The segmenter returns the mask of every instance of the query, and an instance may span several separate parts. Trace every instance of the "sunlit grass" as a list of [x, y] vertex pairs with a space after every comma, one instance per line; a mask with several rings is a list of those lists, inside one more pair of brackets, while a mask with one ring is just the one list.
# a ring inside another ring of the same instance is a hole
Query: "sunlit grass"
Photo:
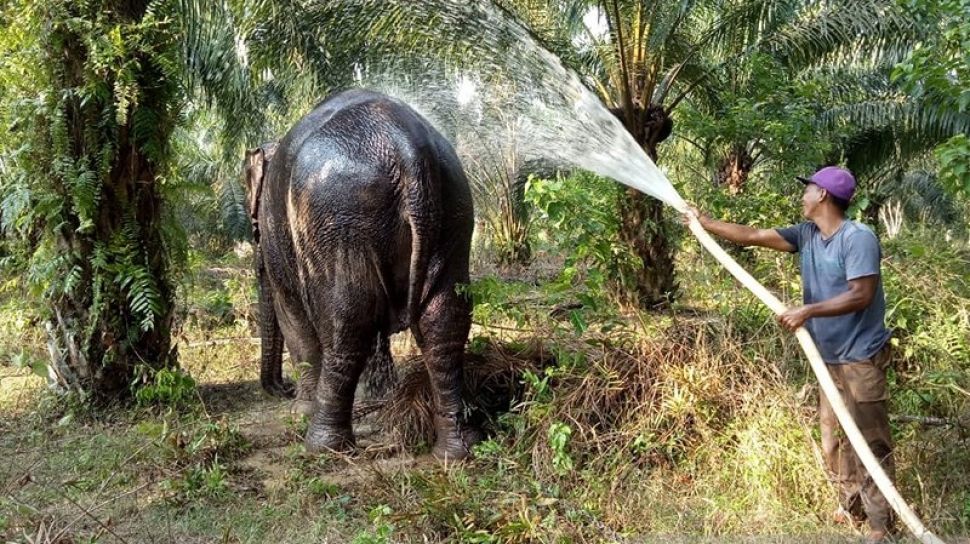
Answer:
[[[265, 396], [259, 388], [254, 287], [248, 259], [231, 254], [213, 260], [197, 254], [183, 282], [183, 324], [178, 340], [181, 367], [197, 383], [191, 397], [163, 406], [123, 405], [100, 415], [53, 397], [28, 365], [15, 366], [10, 351], [43, 354], [43, 337], [9, 294], [0, 303], [4, 363], [0, 368], [0, 452], [7, 461], [0, 470], [0, 534], [18, 541], [44, 527], [79, 540], [105, 537], [104, 521], [119, 520], [112, 528], [129, 541], [143, 541], [148, 534], [171, 540], [317, 542], [323, 541], [542, 542], [652, 538], [648, 535], [682, 535], [714, 541], [741, 536], [794, 535], [806, 542], [852, 541], [854, 531], [833, 525], [827, 516], [836, 506], [835, 489], [827, 483], [818, 452], [815, 383], [794, 341], [773, 324], [767, 312], [695, 253], [681, 255], [684, 295], [670, 313], [621, 313], [586, 290], [580, 274], [567, 283], [548, 274], [538, 281], [518, 272], [515, 281], [480, 272], [470, 290], [478, 302], [469, 347], [471, 364], [485, 364], [472, 379], [512, 384], [511, 411], [486, 422], [491, 434], [470, 463], [444, 468], [429, 458], [420, 432], [368, 436], [368, 440], [403, 442], [353, 459], [305, 455], [301, 439], [306, 423], [288, 414], [288, 404]], [[960, 261], [911, 262], [905, 250], [910, 241], [900, 241], [885, 277], [901, 356], [891, 377], [894, 414], [943, 417], [954, 423], [926, 428], [910, 422], [895, 422], [899, 488], [931, 528], [942, 534], [965, 534], [970, 526], [970, 457], [967, 453], [967, 362], [960, 354], [968, 328], [962, 304], [968, 295]], [[422, 424], [404, 397], [382, 417], [386, 427]], [[410, 338], [398, 337], [393, 348], [399, 361], [417, 353]]]

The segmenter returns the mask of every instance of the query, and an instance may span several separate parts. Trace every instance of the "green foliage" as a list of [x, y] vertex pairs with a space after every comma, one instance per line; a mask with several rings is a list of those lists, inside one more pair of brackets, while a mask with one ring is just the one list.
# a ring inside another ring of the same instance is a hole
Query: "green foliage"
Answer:
[[524, 129], [493, 105], [485, 105], [498, 110], [482, 116], [481, 121], [497, 118], [505, 122], [504, 130], [497, 131], [489, 126], [478, 126], [471, 129], [472, 137], [459, 140], [456, 150], [470, 182], [475, 204], [476, 217], [483, 223], [485, 232], [479, 232], [478, 236], [486, 236], [489, 248], [495, 255], [495, 259], [499, 265], [527, 265], [531, 259], [530, 220], [530, 211], [525, 200], [525, 191], [527, 179], [520, 153], [519, 132]]
[[636, 270], [640, 265], [628, 246], [619, 241], [620, 220], [616, 208], [617, 188], [615, 182], [587, 173], [577, 173], [570, 177], [550, 180], [530, 178], [526, 191], [526, 198], [536, 209], [537, 230], [541, 239], [557, 248], [569, 248], [559, 282], [565, 290], [579, 282], [584, 284], [590, 294], [580, 296], [582, 303], [596, 305], [596, 294], [605, 292], [608, 280], [629, 289], [632, 279], [627, 275], [627, 271]]
[[229, 495], [226, 467], [217, 457], [214, 461], [206, 466], [197, 465], [188, 468], [180, 478], [166, 480], [163, 484], [163, 488], [172, 493], [181, 500], [226, 499]]
[[802, 221], [800, 196], [804, 186], [786, 173], [774, 173], [764, 172], [753, 175], [744, 193], [730, 195], [711, 185], [694, 188], [689, 194], [697, 203], [702, 203], [703, 211], [718, 219], [760, 228], [769, 228], [788, 225]]
[[181, 98], [173, 67], [177, 49], [167, 3], [107, 7], [100, 2], [63, 1], [40, 4], [16, 1], [3, 5], [6, 37], [1, 46], [11, 63], [0, 67], [1, 78], [16, 76], [15, 95], [0, 94], [0, 114], [12, 129], [10, 138], [0, 139], [0, 155], [5, 156], [0, 193], [4, 232], [15, 245], [14, 254], [25, 264], [31, 291], [47, 307], [43, 317], [51, 324], [52, 374], [63, 388], [92, 387], [100, 393], [118, 393], [139, 359], [153, 365], [169, 363], [171, 295], [168, 261], [178, 256], [180, 229], [166, 224], [158, 189], [166, 173], [171, 130], [178, 121]]
[[388, 517], [393, 513], [392, 509], [386, 505], [379, 505], [370, 511], [369, 516], [373, 527], [371, 531], [359, 533], [355, 536], [352, 542], [355, 544], [387, 544], [391, 542], [391, 537], [394, 530], [394, 525], [388, 521]]
[[531, 317], [525, 308], [514, 299], [522, 294], [525, 286], [505, 283], [492, 276], [485, 276], [474, 281], [467, 286], [461, 288], [461, 292], [465, 293], [470, 296], [473, 304], [475, 321], [482, 324], [488, 324], [496, 321], [509, 320], [519, 327], [527, 325]]
[[[224, 136], [225, 123], [210, 109], [191, 110], [185, 126], [179, 127], [173, 134], [174, 177], [179, 180], [179, 190], [171, 192], [170, 199], [179, 223], [183, 227], [196, 248], [205, 247], [215, 251], [226, 251], [232, 242], [251, 238], [251, 226], [246, 197], [242, 184], [242, 148], [233, 148]], [[249, 142], [250, 146], [257, 144]]]
[[896, 256], [883, 267], [883, 279], [887, 296], [887, 323], [893, 330], [897, 354], [896, 380], [899, 388], [892, 401], [906, 413], [923, 413], [928, 410], [941, 414], [959, 414], [970, 385], [967, 363], [970, 359], [970, 316], [964, 302], [970, 295], [970, 285], [966, 280], [970, 275], [966, 250], [936, 236], [927, 236], [928, 231], [907, 232], [887, 243], [884, 252]]
[[307, 487], [310, 492], [311, 493], [322, 498], [333, 499], [340, 497], [342, 493], [341, 487], [337, 484], [325, 480], [318, 477], [312, 477], [307, 483]]
[[550, 387], [550, 380], [552, 377], [552, 372], [548, 369], [540, 375], [527, 369], [522, 375], [523, 381], [529, 388], [531, 396], [538, 403], [542, 403], [549, 402], [552, 398], [552, 391]]
[[970, 197], [970, 146], [970, 139], [965, 133], [953, 137], [936, 148], [935, 156], [939, 164], [939, 174], [945, 187], [953, 193], [962, 193]]
[[194, 402], [197, 396], [196, 383], [192, 377], [178, 369], [161, 369], [154, 371], [144, 367], [141, 372], [145, 376], [135, 381], [132, 385], [136, 402], [143, 406], [168, 406], [177, 408], [189, 403]]
[[[683, 108], [678, 125], [701, 144], [705, 161], [714, 172], [717, 184], [744, 184], [748, 174], [757, 167], [765, 166], [778, 178], [812, 171], [824, 158], [834, 144], [819, 137], [816, 124], [819, 107], [817, 84], [793, 81], [789, 70], [775, 58], [765, 53], [754, 53], [732, 64], [716, 92]], [[734, 166], [745, 179], [731, 180], [731, 160], [739, 162]], [[734, 192], [742, 190], [742, 185], [731, 187]]]
[[47, 361], [40, 359], [25, 349], [22, 349], [18, 352], [13, 354], [10, 359], [10, 364], [15, 367], [20, 368], [30, 368], [33, 373], [37, 376], [46, 379], [48, 375], [48, 365]]
[[572, 430], [569, 425], [559, 422], [554, 422], [549, 426], [548, 435], [549, 445], [553, 453], [552, 462], [554, 469], [561, 475], [567, 474], [574, 469], [574, 463], [568, 452], [568, 445]]
[[917, 97], [924, 96], [945, 102], [946, 107], [962, 113], [970, 112], [970, 28], [965, 24], [970, 13], [970, 0], [899, 0], [914, 21], [928, 30], [926, 40], [920, 44], [901, 62], [894, 69], [893, 76], [907, 92]]
[[[132, 218], [128, 218], [111, 241], [106, 251], [102, 251], [96, 248], [94, 252], [95, 274], [99, 276], [98, 272], [106, 273], [127, 297], [131, 312], [138, 321], [140, 328], [146, 332], [154, 329], [156, 320], [163, 318], [165, 302], [158, 285], [158, 280], [152, 275], [147, 262], [147, 255], [141, 254], [139, 226]], [[102, 310], [95, 302], [93, 306], [98, 309], [94, 314], [99, 317]], [[97, 289], [94, 295], [96, 301], [101, 297]]]

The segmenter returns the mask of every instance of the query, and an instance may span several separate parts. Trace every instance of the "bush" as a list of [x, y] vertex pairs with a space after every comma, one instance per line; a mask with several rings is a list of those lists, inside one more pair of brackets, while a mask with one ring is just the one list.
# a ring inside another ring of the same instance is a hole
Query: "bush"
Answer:
[[619, 240], [620, 219], [616, 204], [617, 184], [611, 180], [588, 173], [581, 172], [567, 178], [545, 179], [531, 178], [526, 189], [526, 199], [536, 208], [537, 234], [538, 240], [561, 251], [566, 248], [566, 263], [558, 281], [571, 285], [581, 283], [592, 293], [607, 293], [615, 300], [623, 300], [625, 290], [632, 289], [630, 272], [641, 265], [628, 246]]

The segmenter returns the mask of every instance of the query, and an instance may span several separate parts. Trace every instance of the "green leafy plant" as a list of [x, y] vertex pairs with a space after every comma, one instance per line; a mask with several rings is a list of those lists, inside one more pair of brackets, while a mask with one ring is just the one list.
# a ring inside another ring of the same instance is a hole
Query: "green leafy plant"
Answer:
[[[559, 248], [569, 248], [559, 282], [562, 289], [569, 289], [577, 283], [581, 283], [588, 289], [583, 304], [596, 305], [597, 298], [607, 291], [618, 301], [628, 301], [635, 279], [629, 272], [640, 266], [639, 262], [619, 238], [620, 224], [616, 209], [617, 186], [613, 181], [586, 173], [578, 173], [568, 178], [544, 179], [530, 178], [526, 191], [526, 198], [537, 210], [538, 229], [546, 241]], [[584, 328], [577, 318], [575, 323], [578, 329]]]
[[568, 448], [570, 437], [572, 433], [572, 429], [569, 425], [559, 422], [554, 422], [549, 426], [548, 435], [549, 445], [552, 451], [552, 460], [553, 466], [557, 473], [561, 475], [565, 475], [574, 469], [574, 465], [573, 460], [569, 453]]
[[353, 544], [387, 544], [391, 542], [391, 537], [394, 530], [394, 525], [387, 519], [393, 512], [389, 505], [383, 504], [372, 509], [369, 513], [369, 517], [373, 526], [370, 531], [358, 533], [353, 540]]
[[132, 384], [136, 402], [143, 406], [156, 406], [161, 405], [175, 407], [182, 406], [195, 400], [197, 395], [196, 382], [191, 376], [178, 369], [161, 369], [153, 372], [147, 368], [143, 368], [144, 376]]
[[174, 492], [176, 500], [211, 499], [224, 499], [229, 496], [229, 488], [227, 467], [217, 457], [210, 463], [191, 466], [179, 477], [166, 480], [164, 487], [170, 491]]
[[954, 193], [961, 193], [970, 196], [970, 146], [970, 139], [965, 133], [953, 137], [936, 148], [935, 156], [939, 164], [939, 175], [945, 186]]

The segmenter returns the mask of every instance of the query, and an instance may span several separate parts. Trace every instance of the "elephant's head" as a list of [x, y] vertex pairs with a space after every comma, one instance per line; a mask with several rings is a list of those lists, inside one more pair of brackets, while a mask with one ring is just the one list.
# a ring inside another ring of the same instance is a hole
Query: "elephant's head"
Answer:
[[259, 229], [258, 218], [259, 204], [266, 172], [277, 148], [277, 143], [268, 143], [246, 151], [243, 167], [243, 179], [247, 195], [254, 242], [259, 243]]

